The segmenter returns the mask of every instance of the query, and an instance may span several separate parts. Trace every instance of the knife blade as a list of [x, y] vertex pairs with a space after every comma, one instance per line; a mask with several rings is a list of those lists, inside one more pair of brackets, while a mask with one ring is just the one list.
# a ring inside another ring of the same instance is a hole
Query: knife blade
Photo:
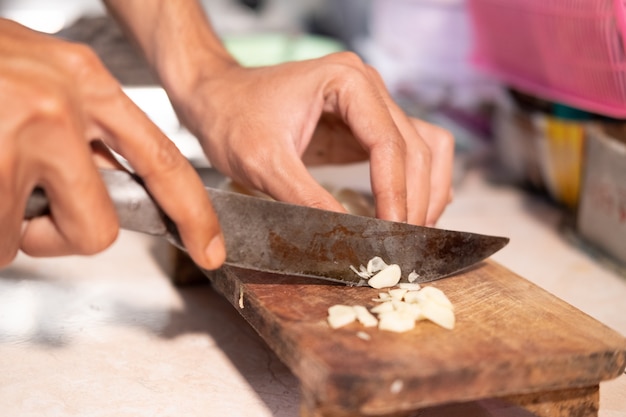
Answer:
[[[225, 238], [227, 257], [225, 264], [253, 270], [320, 279], [352, 285], [365, 285], [365, 281], [350, 268], [366, 264], [371, 258], [378, 256], [388, 263], [399, 264], [404, 282], [410, 272], [415, 271], [418, 275], [416, 282], [428, 282], [455, 274], [487, 258], [505, 246], [510, 239], [502, 237], [424, 227], [294, 205], [207, 187], [207, 191], [217, 215]], [[136, 175], [121, 170], [101, 169], [100, 173], [114, 204], [122, 228], [164, 238], [181, 249], [185, 249], [175, 225], [158, 206]], [[50, 213], [44, 190], [38, 188], [29, 196], [24, 219], [29, 219]]]

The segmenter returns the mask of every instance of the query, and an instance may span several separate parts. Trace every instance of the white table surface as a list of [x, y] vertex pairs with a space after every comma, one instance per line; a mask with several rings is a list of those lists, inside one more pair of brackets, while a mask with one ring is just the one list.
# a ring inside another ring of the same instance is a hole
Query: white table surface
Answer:
[[[21, 255], [9, 266], [0, 271], [0, 416], [250, 416], [294, 417], [298, 415], [300, 394], [297, 380], [230, 305], [207, 286], [176, 288], [168, 281], [166, 247], [159, 240], [124, 231], [111, 248], [97, 256], [35, 259]], [[445, 228], [508, 236], [511, 244], [494, 256], [495, 260], [621, 333], [626, 335], [626, 279], [604, 268], [567, 241], [559, 231], [561, 213], [543, 201], [534, 199], [514, 188], [487, 184], [480, 175], [470, 174], [457, 186], [455, 200], [448, 208], [439, 225]], [[626, 417], [626, 376], [601, 384], [601, 417]], [[319, 170], [315, 173], [322, 181], [359, 188], [364, 188], [368, 181], [366, 166], [358, 165], [338, 175], [335, 170]], [[439, 408], [420, 415], [455, 417], [512, 416], [510, 412], [492, 410], [487, 404]]]

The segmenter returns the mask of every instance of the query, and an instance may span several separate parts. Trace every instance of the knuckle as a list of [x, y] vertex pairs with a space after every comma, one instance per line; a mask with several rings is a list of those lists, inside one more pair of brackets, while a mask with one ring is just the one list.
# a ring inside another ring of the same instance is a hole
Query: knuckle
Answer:
[[359, 56], [359, 55], [351, 51], [342, 51], [327, 56], [327, 59], [330, 64], [327, 68], [332, 74], [343, 82], [348, 83], [356, 83], [359, 81], [367, 81], [369, 77], [368, 73], [369, 73], [368, 67]]
[[454, 153], [455, 141], [454, 135], [448, 130], [439, 126], [431, 124], [418, 120], [414, 120], [414, 124], [416, 129], [434, 152], [448, 154]]
[[119, 90], [119, 84], [106, 68], [98, 56], [89, 46], [78, 43], [69, 43], [62, 51], [64, 65], [66, 71], [78, 80], [83, 88], [87, 88], [89, 92], [89, 86], [95, 86], [100, 94], [110, 94]]
[[343, 52], [338, 52], [332, 55], [338, 63], [358, 69], [365, 70], [366, 67], [363, 61], [358, 54], [352, 51], [341, 51]]
[[373, 66], [368, 64], [364, 64], [365, 66], [366, 71], [369, 76], [374, 79], [382, 85], [384, 85], [384, 81], [382, 76], [378, 70], [374, 67]]
[[261, 146], [257, 144], [250, 144], [250, 151], [243, 155], [232, 155], [232, 159], [238, 167], [240, 171], [244, 174], [246, 182], [252, 182], [256, 188], [263, 188], [260, 182], [268, 175], [270, 171], [277, 175], [276, 171], [281, 170], [281, 167], [276, 165], [274, 162], [278, 153], [273, 146]]
[[78, 74], [87, 74], [98, 73], [103, 70], [103, 65], [97, 55], [89, 46], [78, 43], [70, 43], [65, 47], [63, 52], [65, 61], [68, 66], [78, 72]]
[[384, 188], [375, 192], [375, 200], [379, 202], [380, 201], [384, 201], [390, 204], [395, 205], [406, 204], [408, 197], [408, 192], [406, 187], [393, 188], [389, 187], [388, 188]]
[[75, 248], [75, 253], [82, 255], [94, 255], [106, 249], [114, 243], [117, 238], [119, 231], [119, 229], [116, 222], [109, 222], [104, 222], [94, 231], [86, 237], [81, 236], [77, 241]]
[[71, 105], [69, 98], [64, 94], [60, 94], [53, 90], [41, 90], [34, 93], [32, 98], [33, 118], [49, 123], [57, 123], [62, 122], [67, 118], [70, 113]]
[[176, 147], [171, 142], [167, 140], [163, 140], [155, 149], [154, 157], [159, 166], [167, 170], [174, 170], [178, 168], [182, 165], [183, 160], [180, 156]]
[[169, 140], [165, 138], [156, 142], [151, 154], [152, 165], [150, 163], [150, 171], [141, 174], [141, 176], [147, 177], [154, 176], [161, 176], [166, 175], [180, 171], [185, 165], [187, 161], [180, 153], [177, 147]]
[[[58, 225], [66, 230], [60, 232], [67, 237], [67, 243], [76, 254], [87, 255], [92, 255], [100, 252], [109, 247], [117, 238], [119, 231], [119, 220], [112, 203], [107, 197], [103, 199], [96, 197], [94, 198], [89, 198], [89, 204], [76, 209], [81, 210], [73, 216], [68, 225], [65, 221]], [[84, 184], [84, 180], [77, 178], [74, 184], [69, 186], [76, 190], [84, 189], [89, 186]]]
[[417, 161], [420, 166], [425, 167], [426, 167], [429, 171], [432, 164], [432, 161], [433, 157], [431, 149], [428, 148], [428, 147], [424, 147], [418, 152], [417, 157]]
[[433, 157], [433, 153], [431, 148], [427, 146], [423, 146], [422, 145], [420, 153], [419, 151], [420, 157], [423, 163], [430, 164], [432, 161]]
[[73, 103], [70, 94], [59, 84], [43, 82], [39, 82], [39, 80], [33, 80], [33, 82], [28, 84], [15, 85], [12, 93], [15, 94], [14, 106], [12, 110], [16, 116], [13, 120], [13, 128], [22, 128], [28, 126], [38, 126], [38, 123], [55, 123], [68, 120], [72, 112]]
[[407, 144], [403, 138], [398, 135], [394, 135], [384, 142], [384, 145], [388, 148], [389, 152], [392, 156], [396, 156], [400, 155], [404, 156], [408, 153], [408, 148]]
[[436, 144], [438, 150], [448, 153], [450, 153], [454, 151], [455, 140], [453, 134], [449, 130], [436, 126], [435, 128]]
[[433, 158], [433, 151], [428, 144], [424, 142], [420, 140], [413, 142], [409, 152], [408, 157], [412, 161], [410, 167], [420, 167], [429, 170], [431, 166]]

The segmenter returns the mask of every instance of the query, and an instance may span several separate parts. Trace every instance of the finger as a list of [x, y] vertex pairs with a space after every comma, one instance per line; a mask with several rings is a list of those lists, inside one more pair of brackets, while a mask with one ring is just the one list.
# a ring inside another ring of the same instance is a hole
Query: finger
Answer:
[[255, 178], [257, 182], [254, 186], [265, 192], [273, 198], [279, 201], [338, 212], [346, 212], [345, 208], [323, 187], [312, 177], [296, 153], [278, 151], [274, 153], [272, 166], [258, 172], [252, 173], [251, 177]]
[[[93, 254], [107, 248], [117, 238], [118, 228], [117, 218], [110, 199], [92, 160], [90, 148], [79, 133], [79, 128], [71, 118], [67, 118], [64, 125], [57, 129], [35, 123], [27, 128], [27, 137], [47, 139], [36, 141], [39, 148], [37, 156], [26, 166], [36, 174], [36, 183], [44, 189], [49, 203], [50, 215], [31, 220], [22, 234], [21, 249], [30, 256], [52, 256], [72, 254]], [[59, 144], [63, 144], [65, 148], [59, 153]], [[27, 199], [29, 195], [22, 195], [22, 202]], [[26, 192], [33, 188], [21, 187]]]
[[[327, 107], [341, 116], [359, 142], [368, 150], [370, 157], [370, 164], [372, 191], [376, 201], [376, 216], [384, 219], [403, 222], [407, 220], [407, 197], [405, 161], [406, 149], [404, 141], [379, 91], [371, 81], [366, 71], [349, 71], [350, 79], [345, 78], [346, 71], [342, 70], [327, 86]], [[361, 60], [353, 54], [332, 55], [331, 58], [342, 60], [353, 68], [364, 68]], [[357, 74], [362, 74], [363, 78], [359, 79]]]
[[120, 91], [115, 97], [94, 107], [91, 113], [106, 132], [104, 141], [118, 153], [124, 156], [136, 172], [144, 181], [148, 189], [161, 207], [176, 224], [186, 247], [194, 261], [205, 269], [216, 269], [225, 261], [225, 246], [216, 215], [212, 207], [201, 180], [193, 168], [175, 146], [147, 117], [132, 101]]
[[406, 158], [407, 216], [407, 221], [413, 224], [422, 225], [426, 224], [428, 211], [430, 205], [432, 188], [431, 179], [431, 151], [420, 134], [403, 111], [394, 101], [386, 89], [383, 80], [375, 70], [370, 69], [371, 80], [377, 87], [406, 145]]
[[453, 192], [452, 188], [454, 156], [454, 139], [452, 135], [449, 131], [417, 119], [411, 119], [412, 123], [421, 136], [427, 144], [432, 153], [431, 193], [426, 221], [426, 225], [430, 226], [434, 226], [452, 199]]
[[13, 31], [16, 42], [7, 42], [7, 37], [3, 36], [2, 49], [3, 60], [0, 93], [10, 105], [3, 106], [0, 115], [3, 121], [0, 136], [3, 146], [2, 155], [13, 164], [4, 177], [10, 189], [8, 194], [15, 198], [8, 203], [19, 207], [16, 215], [9, 215], [11, 221], [21, 225], [25, 205], [31, 191], [37, 184], [45, 189], [50, 205], [51, 215], [28, 223], [19, 235], [9, 239], [19, 243], [24, 251], [32, 255], [50, 255], [72, 253], [93, 253], [109, 245], [117, 235], [117, 220], [107, 194], [97, 175], [84, 135], [81, 106], [76, 93], [77, 78], [71, 74], [83, 72], [81, 66], [73, 66], [73, 72], [65, 72], [59, 68], [55, 51], [60, 43], [41, 36], [18, 25], [11, 25], [9, 32]]
[[[407, 139], [407, 146], [412, 149], [407, 166], [409, 170], [407, 174], [409, 201], [409, 221], [418, 224], [434, 225], [452, 199], [452, 179], [454, 155], [454, 137], [446, 130], [420, 120], [408, 117], [393, 100], [385, 88], [383, 81], [379, 74], [372, 69], [371, 74], [381, 91], [400, 129]], [[424, 182], [429, 178], [429, 184]], [[430, 158], [424, 158], [430, 154]]]

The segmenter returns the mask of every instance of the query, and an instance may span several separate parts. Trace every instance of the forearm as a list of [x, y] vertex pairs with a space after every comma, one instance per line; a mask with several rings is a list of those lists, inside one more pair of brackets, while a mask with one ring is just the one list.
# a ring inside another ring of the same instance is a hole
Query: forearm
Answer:
[[140, 48], [173, 100], [180, 101], [185, 96], [193, 92], [199, 79], [217, 74], [226, 67], [238, 64], [226, 50], [212, 28], [204, 10], [197, 0], [103, 0], [111, 13]]

